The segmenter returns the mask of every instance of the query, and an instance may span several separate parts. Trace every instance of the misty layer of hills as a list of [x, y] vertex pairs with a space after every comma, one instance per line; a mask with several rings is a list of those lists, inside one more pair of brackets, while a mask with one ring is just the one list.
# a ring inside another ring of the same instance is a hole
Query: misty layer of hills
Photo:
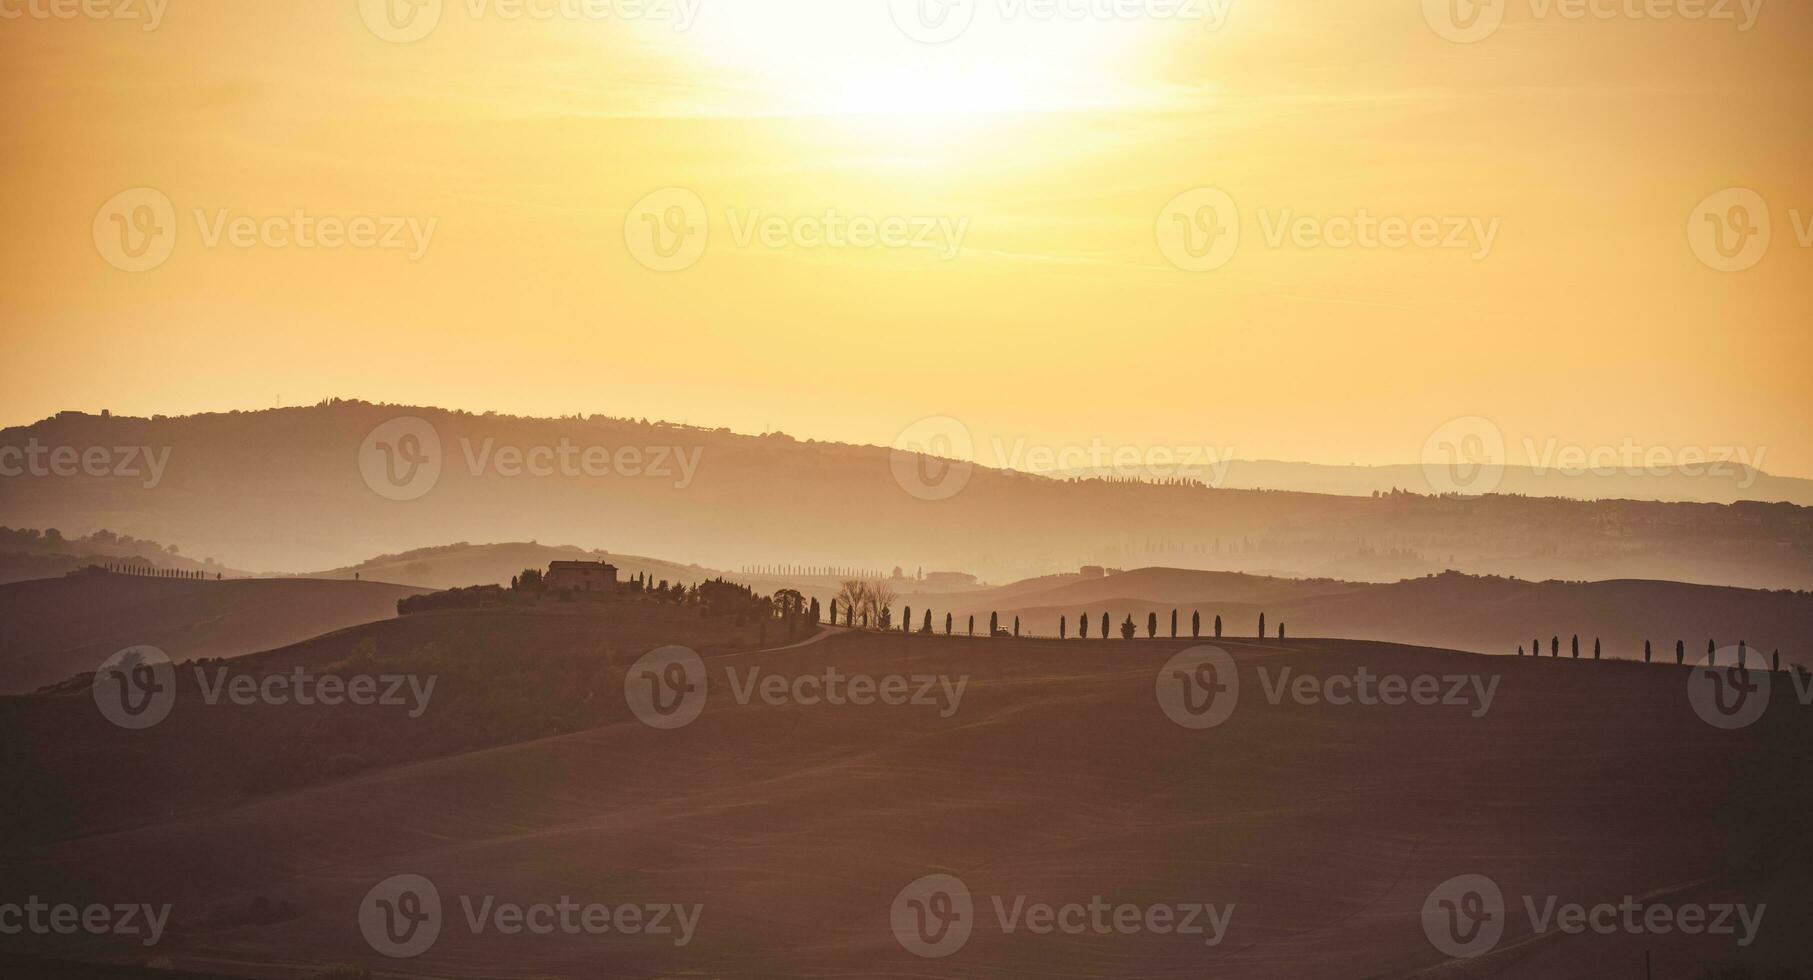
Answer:
[[[951, 569], [1002, 582], [1094, 564], [1129, 568], [1160, 565], [1386, 583], [1450, 569], [1536, 580], [1661, 579], [1758, 588], [1813, 588], [1813, 510], [1785, 503], [1729, 504], [1385, 493], [1377, 497], [1041, 477], [977, 466], [962, 473], [961, 490], [947, 497], [902, 480], [892, 450], [603, 418], [530, 419], [339, 401], [307, 408], [149, 419], [68, 414], [0, 433], [0, 447], [68, 447], [160, 461], [101, 475], [21, 475], [0, 479], [0, 520], [12, 526], [58, 528], [69, 537], [102, 529], [181, 545], [184, 553], [263, 572], [324, 569], [455, 540], [557, 541], [726, 568], [762, 561], [872, 569]], [[416, 497], [380, 493], [361, 469], [361, 449], [399, 417], [419, 418], [431, 431], [438, 476]], [[609, 462], [601, 469], [530, 474], [520, 463], [538, 449]]]

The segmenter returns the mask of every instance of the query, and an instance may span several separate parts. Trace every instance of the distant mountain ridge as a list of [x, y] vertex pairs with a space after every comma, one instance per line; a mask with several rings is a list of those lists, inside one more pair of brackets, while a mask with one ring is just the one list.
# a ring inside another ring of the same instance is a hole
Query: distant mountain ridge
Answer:
[[[1536, 580], [1662, 579], [1753, 587], [1813, 587], [1813, 510], [1782, 503], [1703, 504], [1393, 493], [1371, 497], [1047, 478], [978, 466], [962, 468], [960, 493], [927, 493], [909, 478], [915, 465], [940, 470], [936, 460], [899, 456], [888, 449], [601, 417], [536, 419], [336, 400], [311, 407], [150, 419], [69, 414], [0, 432], [0, 446], [151, 447], [168, 463], [155, 487], [138, 475], [0, 478], [0, 522], [80, 534], [103, 527], [212, 556], [233, 567], [278, 571], [330, 568], [455, 540], [564, 541], [617, 554], [649, 554], [721, 569], [761, 562], [964, 570], [999, 582], [1070, 570], [1084, 564], [1191, 566], [1281, 576], [1393, 581], [1450, 568]], [[410, 477], [429, 464], [437, 475], [419, 496], [401, 500], [370, 480], [373, 465]], [[431, 455], [397, 425], [414, 426], [441, 448]], [[536, 464], [573, 470], [533, 476]], [[373, 444], [391, 455], [374, 461]]]

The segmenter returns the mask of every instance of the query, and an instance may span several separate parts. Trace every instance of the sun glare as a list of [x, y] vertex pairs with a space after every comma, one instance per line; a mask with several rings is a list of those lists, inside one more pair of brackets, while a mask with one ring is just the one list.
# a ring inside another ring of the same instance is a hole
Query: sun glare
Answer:
[[1009, 22], [985, 11], [962, 37], [933, 46], [910, 39], [890, 18], [885, 4], [856, 4], [841, 0], [799, 0], [783, 5], [744, 4], [711, 8], [695, 27], [692, 48], [705, 63], [701, 67], [735, 89], [740, 112], [850, 117], [854, 129], [880, 134], [889, 131], [876, 120], [894, 119], [899, 132], [915, 132], [929, 123], [972, 128], [981, 116], [1086, 110], [1112, 104], [1125, 95], [1114, 68], [1136, 48], [1153, 25], [1045, 21]]

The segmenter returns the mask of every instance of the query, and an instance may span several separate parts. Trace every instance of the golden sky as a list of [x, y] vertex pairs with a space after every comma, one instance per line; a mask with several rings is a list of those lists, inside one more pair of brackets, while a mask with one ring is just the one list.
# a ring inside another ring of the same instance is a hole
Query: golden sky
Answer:
[[[1568, 0], [1509, 0], [1480, 27], [1467, 0], [973, 0], [930, 29], [912, 0], [457, 0], [412, 11], [407, 0], [271, 0], [90, 0], [109, 16], [59, 18], [71, 0], [0, 0], [1, 424], [25, 423], [66, 408], [174, 414], [351, 397], [529, 414], [611, 413], [881, 444], [926, 415], [960, 418], [978, 440], [1228, 447], [1244, 457], [1368, 463], [1413, 462], [1454, 417], [1490, 418], [1519, 462], [1526, 444], [1760, 448], [1770, 472], [1813, 477], [1813, 250], [1805, 246], [1813, 155], [1813, 6], [1787, 0], [1599, 0], [1580, 18]], [[1756, 191], [1771, 227], [1766, 251], [1723, 260], [1690, 231], [1731, 213], [1728, 189]], [[1232, 206], [1241, 234], [1231, 255], [1209, 249], [1216, 224], [1204, 201]], [[1383, 221], [1381, 247], [1346, 246], [1348, 223]], [[303, 226], [386, 247], [298, 243]], [[1391, 223], [1440, 231], [1422, 248], [1391, 239]], [[914, 34], [968, 24], [939, 44]], [[1681, 17], [1708, 4], [1730, 20]]]

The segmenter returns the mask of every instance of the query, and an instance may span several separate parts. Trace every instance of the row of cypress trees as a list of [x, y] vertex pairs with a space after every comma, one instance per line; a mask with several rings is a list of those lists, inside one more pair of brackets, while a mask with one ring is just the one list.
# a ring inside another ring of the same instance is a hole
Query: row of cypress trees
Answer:
[[[1739, 640], [1736, 666], [1741, 669], [1749, 669], [1747, 640]], [[1707, 646], [1707, 666], [1717, 666], [1717, 641], [1709, 638]], [[1675, 648], [1675, 663], [1682, 666], [1685, 662], [1686, 649], [1684, 640], [1677, 640]], [[1572, 637], [1570, 647], [1571, 659], [1581, 659], [1581, 639], [1577, 634]], [[1561, 642], [1559, 636], [1553, 636], [1549, 645], [1551, 658], [1560, 658]], [[1654, 663], [1652, 642], [1645, 639], [1643, 658], [1644, 663]], [[1781, 660], [1779, 650], [1773, 652], [1769, 669], [1773, 672], [1781, 672]], [[1592, 651], [1592, 660], [1603, 659], [1603, 648], [1600, 640], [1595, 638]], [[1537, 638], [1532, 641], [1529, 656], [1541, 657], [1542, 642]], [[1526, 655], [1525, 648], [1520, 645], [1516, 654], [1521, 657]]]

